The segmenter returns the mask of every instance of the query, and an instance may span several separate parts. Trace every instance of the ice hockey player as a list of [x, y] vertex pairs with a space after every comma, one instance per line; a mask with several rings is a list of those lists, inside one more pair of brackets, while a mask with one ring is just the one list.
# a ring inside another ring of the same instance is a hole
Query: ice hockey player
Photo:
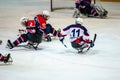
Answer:
[[10, 57], [10, 53], [4, 56], [0, 53], [0, 61], [6, 63], [8, 62]]
[[35, 43], [33, 42], [37, 43], [41, 43], [42, 39], [42, 33], [38, 32], [37, 31], [36, 27], [35, 22], [34, 20], [30, 20], [26, 17], [22, 17], [20, 20], [22, 27], [23, 25], [26, 29], [26, 33], [21, 34], [14, 42], [12, 42], [9, 40], [8, 39], [7, 46], [11, 49], [15, 47], [24, 42], [25, 42], [29, 41]]
[[89, 46], [93, 47], [94, 45], [93, 43], [92, 45], [92, 40], [90, 40], [88, 30], [82, 25], [83, 23], [83, 19], [81, 18], [76, 18], [75, 20], [75, 24], [72, 24], [66, 27], [60, 32], [58, 36], [61, 42], [63, 43], [64, 37], [68, 35], [70, 36], [70, 38], [71, 46], [77, 50], [78, 50], [78, 53], [82, 52], [83, 49], [88, 47]]
[[96, 16], [94, 17], [98, 16], [102, 17], [107, 15], [108, 12], [104, 9], [100, 9], [99, 7], [99, 11], [97, 7], [99, 6], [96, 7], [95, 4], [91, 4], [91, 0], [76, 0], [75, 5], [76, 5], [76, 9], [79, 11], [80, 11], [81, 14], [83, 14], [88, 17], [91, 16]]
[[26, 34], [22, 34], [18, 39], [16, 39], [12, 44], [10, 40], [8, 40], [8, 45], [10, 49], [11, 49], [16, 46], [20, 44], [20, 43], [27, 42], [29, 39], [29, 41], [41, 43], [42, 41], [43, 34], [44, 36], [47, 40], [47, 41], [51, 41], [51, 37], [49, 35], [50, 33], [54, 35], [52, 36], [57, 36], [58, 34], [58, 33], [51, 25], [46, 23], [47, 20], [49, 19], [50, 15], [48, 11], [47, 10], [43, 10], [41, 14], [37, 14], [34, 18], [34, 20], [29, 20], [29, 19], [25, 17], [21, 18], [21, 20], [20, 20], [22, 25], [26, 27], [27, 33]]
[[52, 40], [49, 34], [53, 34], [51, 35], [56, 36], [58, 35], [58, 32], [54, 29], [56, 28], [52, 27], [52, 25], [48, 23], [47, 24], [47, 20], [50, 18], [50, 14], [47, 10], [43, 10], [41, 14], [37, 14], [34, 18], [35, 22], [36, 22], [36, 26], [41, 33], [42, 31], [45, 38], [46, 38], [48, 42]]
[[81, 13], [85, 15], [93, 14], [93, 16], [98, 16], [98, 14], [94, 8], [92, 7], [91, 6], [91, 0], [76, 0], [76, 3], [75, 4], [77, 9], [80, 10]]

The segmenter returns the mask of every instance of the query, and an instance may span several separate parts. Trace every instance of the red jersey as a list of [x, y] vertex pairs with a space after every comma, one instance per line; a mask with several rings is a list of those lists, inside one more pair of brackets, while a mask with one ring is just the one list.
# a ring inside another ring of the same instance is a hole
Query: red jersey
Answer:
[[26, 27], [27, 32], [34, 34], [36, 32], [35, 28], [36, 26], [35, 25], [35, 21], [33, 20], [29, 20], [27, 24], [27, 29]]
[[37, 23], [37, 27], [38, 25], [40, 29], [45, 29], [46, 27], [46, 20], [41, 14], [37, 14], [39, 15], [36, 15], [35, 20]]

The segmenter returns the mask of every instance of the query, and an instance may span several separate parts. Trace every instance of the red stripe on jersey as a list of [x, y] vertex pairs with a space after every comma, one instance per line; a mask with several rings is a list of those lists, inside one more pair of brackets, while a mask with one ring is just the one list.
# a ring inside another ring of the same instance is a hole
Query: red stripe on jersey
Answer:
[[20, 44], [19, 40], [17, 38], [16, 43], [19, 44]]
[[24, 41], [24, 37], [20, 36], [22, 37], [20, 37], [22, 41]]

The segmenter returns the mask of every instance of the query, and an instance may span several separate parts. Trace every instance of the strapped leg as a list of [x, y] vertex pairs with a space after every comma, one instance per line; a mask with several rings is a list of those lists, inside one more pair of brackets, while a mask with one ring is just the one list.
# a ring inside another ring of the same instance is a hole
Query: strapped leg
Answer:
[[14, 48], [14, 46], [9, 39], [7, 42], [7, 47], [10, 49]]
[[83, 43], [79, 44], [75, 42], [71, 42], [72, 47], [76, 49], [78, 52], [79, 53], [83, 53], [83, 50], [89, 46], [85, 43]]
[[11, 55], [9, 54], [11, 53], [7, 54], [4, 56], [4, 63], [9, 63], [10, 65], [13, 61]]
[[38, 47], [38, 45], [41, 43], [34, 43], [30, 41], [29, 41], [27, 45], [28, 45], [29, 48], [31, 48], [31, 47], [35, 49], [36, 51]]

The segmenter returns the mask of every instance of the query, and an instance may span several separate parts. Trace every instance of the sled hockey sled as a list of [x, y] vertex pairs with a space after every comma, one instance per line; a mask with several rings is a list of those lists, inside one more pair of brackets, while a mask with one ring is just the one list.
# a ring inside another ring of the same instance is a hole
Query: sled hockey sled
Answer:
[[12, 64], [13, 60], [10, 53], [4, 55], [5, 57], [4, 61], [0, 61], [6, 64]]
[[102, 6], [94, 5], [92, 5], [93, 8], [94, 6], [94, 8], [99, 15], [100, 18], [106, 18], [108, 13], [107, 9], [106, 11]]
[[[87, 45], [76, 49], [78, 52], [79, 53], [85, 53], [89, 51], [91, 49], [89, 48], [93, 48], [89, 45], [90, 46]], [[97, 34], [94, 34], [94, 37], [91, 44], [95, 44], [95, 39], [96, 41]], [[81, 46], [85, 44], [84, 42]]]
[[8, 54], [9, 56], [8, 62], [3, 62], [6, 64], [12, 64], [13, 62], [13, 60], [10, 53]]
[[36, 50], [37, 50], [38, 46], [40, 43], [36, 43], [38, 42], [34, 43], [30, 41], [28, 41], [27, 45], [24, 47], [28, 48], [32, 48]]
[[33, 49], [37, 50], [38, 49], [38, 45], [41, 43], [37, 43], [27, 42], [29, 43], [21, 44], [15, 47], [22, 47], [30, 49]]

